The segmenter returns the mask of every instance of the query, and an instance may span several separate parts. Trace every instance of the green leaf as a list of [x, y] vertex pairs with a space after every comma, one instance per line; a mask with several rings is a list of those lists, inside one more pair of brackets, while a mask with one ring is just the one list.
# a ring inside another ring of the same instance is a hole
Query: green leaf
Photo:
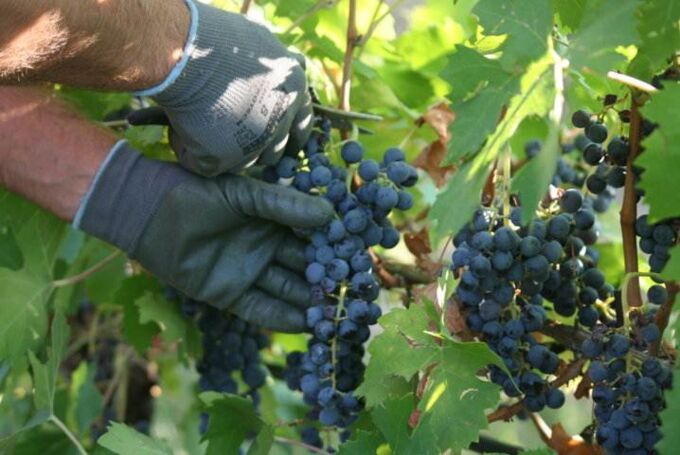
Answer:
[[210, 417], [208, 429], [202, 439], [208, 443], [205, 455], [217, 455], [238, 453], [239, 448], [247, 438], [254, 433], [258, 435], [263, 431], [272, 432], [271, 428], [261, 420], [256, 413], [250, 400], [234, 395], [225, 395], [213, 392], [204, 392], [199, 397]]
[[522, 204], [522, 223], [527, 224], [535, 215], [536, 208], [546, 192], [550, 184], [554, 174], [545, 170], [556, 169], [561, 153], [559, 143], [560, 125], [553, 123], [550, 127], [548, 134], [543, 147], [538, 155], [527, 162], [513, 178], [512, 183], [512, 190], [519, 193]]
[[152, 340], [159, 332], [159, 328], [157, 324], [153, 323], [140, 323], [140, 316], [139, 307], [133, 303], [147, 292], [159, 291], [159, 286], [157, 281], [145, 275], [139, 275], [124, 280], [114, 297], [114, 303], [122, 307], [124, 312], [123, 319], [123, 334], [127, 342], [132, 345], [139, 354], [143, 355], [146, 350], [150, 345]]
[[670, 281], [680, 281], [680, 246], [676, 246], [670, 249], [670, 258], [662, 272], [664, 278]]
[[674, 372], [673, 385], [672, 389], [668, 391], [664, 394], [666, 405], [665, 409], [660, 414], [660, 418], [665, 425], [662, 430], [663, 437], [656, 447], [659, 453], [663, 455], [672, 455], [677, 453], [677, 450], [680, 445], [680, 432], [671, 430], [674, 423], [680, 422], [680, 371], [676, 368]]
[[585, 68], [602, 73], [619, 68], [626, 60], [624, 56], [616, 51], [616, 47], [629, 45], [638, 43], [638, 37], [635, 31], [635, 18], [636, 10], [639, 4], [638, 0], [601, 0], [588, 2], [584, 12], [581, 28], [570, 43], [569, 50], [569, 59], [573, 68], [579, 70]]
[[0, 358], [12, 361], [25, 356], [27, 349], [37, 349], [42, 345], [48, 325], [46, 306], [52, 292], [52, 273], [59, 246], [64, 236], [65, 228], [64, 223], [33, 205], [4, 190], [0, 190], [0, 229], [10, 229], [13, 233], [17, 244], [23, 254], [23, 267], [16, 271], [0, 267]]
[[559, 15], [561, 24], [572, 31], [576, 31], [580, 25], [583, 17], [585, 8], [587, 1], [585, 0], [553, 0], [555, 12]]
[[7, 268], [13, 271], [17, 271], [23, 267], [24, 260], [23, 255], [11, 228], [5, 226], [0, 228], [0, 268]]
[[680, 116], [680, 83], [667, 83], [664, 89], [653, 96], [642, 110], [643, 115], [650, 120], [659, 124], [658, 128], [647, 138], [643, 142], [645, 150], [635, 162], [644, 169], [639, 186], [645, 190], [645, 199], [650, 208], [650, 221], [657, 221], [666, 218], [680, 215], [680, 181], [675, 170], [680, 169], [680, 131], [677, 127], [677, 121]]
[[251, 445], [248, 450], [247, 455], [266, 455], [270, 453], [271, 447], [274, 441], [274, 428], [268, 425], [264, 425]]
[[0, 451], [8, 447], [23, 433], [27, 431], [35, 428], [41, 425], [49, 420], [50, 416], [50, 412], [46, 410], [39, 410], [21, 427], [17, 429], [10, 435], [6, 437], [0, 439]]
[[116, 454], [123, 455], [128, 455], [132, 454], [139, 455], [172, 455], [172, 450], [160, 441], [151, 438], [121, 423], [113, 422], [108, 427], [108, 431], [98, 439], [97, 443], [101, 446]]
[[434, 434], [428, 425], [419, 425], [416, 430], [412, 432], [409, 425], [409, 420], [415, 408], [415, 396], [411, 393], [402, 397], [388, 400], [371, 410], [371, 416], [374, 423], [388, 442], [393, 454], [397, 455], [418, 454], [428, 454], [439, 453], [436, 447]]
[[490, 133], [497, 127], [502, 109], [516, 92], [519, 87], [519, 78], [513, 77], [506, 80], [500, 85], [489, 86], [475, 96], [460, 103], [455, 104], [451, 107], [456, 114], [456, 119], [451, 125], [450, 130], [452, 139], [448, 145], [448, 152], [447, 156], [442, 164], [455, 164], [459, 159], [475, 154]]
[[435, 239], [440, 239], [458, 232], [471, 218], [473, 214], [480, 204], [481, 194], [493, 157], [488, 155], [480, 154], [471, 162], [460, 168], [448, 182], [446, 186], [438, 195], [429, 214], [429, 218], [434, 226], [430, 233]]
[[[437, 367], [433, 370], [425, 393], [418, 406], [422, 412], [420, 426], [429, 428], [434, 434], [440, 450], [452, 449], [454, 453], [468, 447], [470, 443], [476, 441], [480, 432], [488, 426], [485, 410], [495, 406], [499, 399], [499, 388], [494, 384], [482, 380], [475, 375], [478, 370], [491, 364], [502, 365], [500, 358], [484, 343], [461, 343], [447, 340], [438, 360]], [[451, 425], [451, 416], [466, 416], [457, 420], [456, 425]]]
[[441, 72], [441, 77], [451, 84], [453, 88], [452, 93], [448, 96], [452, 101], [457, 102], [462, 101], [478, 91], [481, 88], [488, 86], [497, 87], [507, 82], [512, 76], [512, 74], [504, 70], [497, 59], [488, 58], [471, 48], [460, 45], [458, 45], [455, 52], [451, 54], [448, 58], [447, 64]]
[[87, 362], [82, 362], [71, 376], [71, 385], [69, 391], [69, 423], [71, 427], [77, 428], [81, 435], [86, 434], [91, 424], [95, 421], [102, 411], [102, 396], [94, 382], [96, 368], [90, 368]]
[[430, 102], [434, 92], [429, 78], [417, 71], [395, 65], [391, 65], [383, 68], [381, 72], [382, 78], [402, 102], [411, 107], [427, 106]]
[[656, 0], [643, 2], [639, 9], [637, 30], [640, 37], [640, 42], [637, 53], [627, 72], [643, 80], [649, 80], [652, 76], [668, 66], [668, 60], [680, 47], [680, 3], [676, 0]]
[[146, 292], [143, 296], [135, 301], [135, 305], [139, 308], [140, 316], [140, 320], [141, 324], [154, 323], [160, 328], [161, 337], [168, 343], [182, 341], [186, 339], [188, 328], [187, 320], [182, 316], [179, 306], [174, 302], [170, 302], [158, 293]]
[[[368, 348], [371, 358], [366, 370], [363, 382], [357, 390], [357, 394], [365, 397], [368, 407], [382, 402], [395, 391], [400, 391], [402, 382], [390, 382], [395, 377], [408, 380], [419, 371], [427, 367], [434, 360], [438, 349], [432, 336], [425, 333], [428, 329], [428, 316], [422, 307], [418, 305], [412, 305], [407, 309], [395, 309], [381, 318], [380, 323], [384, 331], [373, 340]], [[395, 387], [385, 387], [390, 384]]]
[[355, 430], [351, 439], [343, 444], [339, 448], [338, 455], [354, 455], [358, 454], [367, 455], [374, 455], [380, 446], [386, 442], [383, 436], [378, 431], [373, 431]]
[[550, 2], [527, 0], [517, 0], [510, 2], [503, 0], [480, 0], [474, 8], [472, 12], [478, 16], [485, 35], [507, 35], [502, 47], [503, 54], [501, 60], [505, 68], [513, 68], [519, 65], [525, 65], [545, 54], [547, 50], [548, 37], [552, 27], [552, 11]]
[[45, 363], [41, 363], [32, 351], [28, 352], [29, 358], [33, 372], [34, 394], [35, 407], [40, 410], [47, 410], [52, 413], [59, 369], [68, 341], [70, 331], [65, 318], [62, 313], [56, 312], [53, 318], [51, 329], [51, 345], [47, 350], [47, 358]]

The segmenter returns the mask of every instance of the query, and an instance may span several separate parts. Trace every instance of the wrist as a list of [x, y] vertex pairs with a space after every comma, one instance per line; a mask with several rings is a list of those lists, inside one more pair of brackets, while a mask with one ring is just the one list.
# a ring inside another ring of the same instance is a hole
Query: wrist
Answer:
[[182, 0], [186, 7], [185, 15], [176, 28], [169, 40], [170, 46], [167, 52], [161, 53], [158, 64], [150, 66], [146, 84], [142, 84], [144, 88], [135, 92], [136, 96], [153, 96], [163, 91], [173, 84], [180, 75], [186, 66], [192, 54], [197, 32], [199, 17], [199, 12], [193, 0]]

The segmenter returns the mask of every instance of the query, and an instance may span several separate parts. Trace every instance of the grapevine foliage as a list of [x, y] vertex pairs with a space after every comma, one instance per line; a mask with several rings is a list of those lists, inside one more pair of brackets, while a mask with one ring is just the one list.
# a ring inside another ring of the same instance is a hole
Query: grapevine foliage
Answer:
[[[435, 454], [460, 452], [674, 454], [679, 444], [680, 388], [676, 357], [680, 316], [674, 304], [680, 288], [680, 69], [680, 7], [676, 1], [591, 0], [579, 1], [425, 0], [421, 2], [260, 0], [247, 3], [250, 15], [268, 24], [287, 46], [306, 57], [307, 76], [323, 112], [317, 113], [310, 142], [271, 167], [248, 169], [250, 176], [329, 200], [337, 216], [321, 230], [295, 232], [307, 243], [305, 277], [312, 290], [306, 312], [307, 333], [291, 335], [264, 331], [226, 312], [180, 296], [107, 245], [88, 237], [16, 195], [0, 189], [0, 453], [76, 453], [305, 454]], [[55, 92], [92, 120], [105, 123], [152, 159], [172, 160], [166, 132], [159, 126], [128, 127], [122, 119], [148, 101], [125, 94], [104, 94], [56, 86]], [[360, 117], [335, 129], [333, 106], [351, 106], [353, 111], [380, 114], [380, 122]], [[214, 1], [216, 5], [236, 12], [237, 2]]]

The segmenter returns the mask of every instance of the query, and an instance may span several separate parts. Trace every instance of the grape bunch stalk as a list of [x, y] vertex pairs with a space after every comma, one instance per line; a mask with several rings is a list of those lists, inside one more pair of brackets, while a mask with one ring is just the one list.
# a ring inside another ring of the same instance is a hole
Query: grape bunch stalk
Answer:
[[[328, 152], [331, 137], [330, 123], [322, 118], [303, 150], [298, 157], [284, 157], [276, 166], [265, 169], [264, 176], [267, 181], [291, 185], [300, 191], [326, 198], [334, 206], [337, 216], [324, 228], [305, 233], [309, 241], [305, 254], [307, 262], [306, 279], [312, 286], [312, 304], [306, 313], [306, 324], [313, 335], [309, 341], [307, 352], [293, 352], [288, 355], [285, 376], [288, 386], [303, 393], [304, 402], [312, 407], [308, 417], [327, 429], [342, 429], [339, 439], [344, 440], [350, 435], [347, 428], [354, 422], [363, 405], [353, 392], [361, 382], [365, 367], [362, 361], [365, 352], [363, 345], [370, 336], [369, 326], [375, 324], [381, 315], [381, 308], [375, 303], [380, 291], [380, 284], [373, 274], [372, 247], [393, 248], [398, 244], [401, 235], [388, 218], [392, 210], [407, 210], [413, 206], [413, 199], [406, 189], [417, 182], [417, 171], [406, 162], [404, 152], [398, 148], [391, 148], [386, 151], [381, 162], [364, 158], [365, 150], [355, 139], [342, 143], [340, 153], [345, 167], [332, 164]], [[333, 442], [323, 441], [317, 426], [308, 426], [302, 430], [303, 441], [311, 446], [332, 448]]]

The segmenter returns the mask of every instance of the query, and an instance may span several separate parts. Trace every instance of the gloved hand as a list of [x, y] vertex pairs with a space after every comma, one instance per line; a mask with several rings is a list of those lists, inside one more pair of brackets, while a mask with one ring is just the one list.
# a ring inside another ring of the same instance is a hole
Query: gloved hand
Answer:
[[333, 217], [333, 209], [327, 201], [283, 187], [236, 175], [226, 175], [211, 179], [199, 177], [174, 164], [146, 159], [123, 140], [115, 146], [98, 172], [74, 219], [74, 226], [119, 247], [159, 278], [192, 298], [232, 312], [245, 320], [274, 330], [291, 332], [304, 331], [304, 308], [310, 304], [310, 289], [304, 278], [304, 244], [292, 234], [290, 227], [310, 228], [324, 225]]
[[298, 56], [288, 52], [266, 28], [249, 20], [244, 16], [227, 12], [190, 0], [186, 0], [193, 16], [189, 39], [183, 57], [165, 81], [158, 86], [136, 94], [150, 96], [164, 109], [171, 124], [170, 143], [184, 167], [204, 176], [213, 176], [227, 172], [235, 172], [256, 161], [268, 165], [277, 163], [288, 145], [288, 150], [299, 151], [306, 140], [312, 127], [312, 108], [304, 71]]

